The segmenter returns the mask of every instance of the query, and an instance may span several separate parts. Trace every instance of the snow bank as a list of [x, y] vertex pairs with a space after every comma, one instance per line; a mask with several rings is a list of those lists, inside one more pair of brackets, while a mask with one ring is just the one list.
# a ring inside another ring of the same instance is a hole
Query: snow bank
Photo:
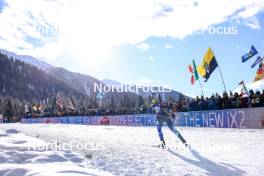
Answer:
[[[154, 176], [201, 175], [262, 175], [264, 172], [264, 131], [255, 129], [191, 128], [183, 127], [178, 129], [191, 145], [193, 150], [186, 150], [175, 136], [166, 128], [163, 129], [169, 150], [162, 150], [153, 146], [159, 143], [157, 132], [155, 127], [134, 127], [112, 126], [96, 126], [74, 125], [52, 124], [4, 124], [0, 126], [2, 130], [0, 140], [1, 150], [0, 161], [4, 161], [0, 166], [0, 173], [6, 173], [12, 170], [30, 175], [29, 173], [37, 173], [40, 175], [57, 175], [61, 174], [78, 175], [97, 175], [106, 175], [110, 173], [114, 175], [121, 175], [138, 176], [149, 175]], [[39, 151], [23, 151], [23, 140], [33, 144], [54, 143], [58, 140], [60, 144], [65, 144], [75, 141], [81, 144], [95, 144], [86, 149], [78, 150], [75, 148], [70, 151], [47, 151], [43, 152]], [[13, 161], [12, 156], [12, 152], [16, 154], [21, 155], [20, 159]], [[12, 148], [10, 147], [21, 146], [18, 148]], [[26, 156], [28, 155], [37, 155], [35, 156]], [[26, 153], [25, 157], [22, 155]]]
[[36, 150], [39, 148], [44, 148], [44, 146], [48, 146], [49, 144], [40, 139], [32, 137], [27, 136], [23, 134], [19, 131], [13, 128], [5, 130], [0, 130], [0, 176], [27, 176], [31, 175], [42, 176], [57, 176], [88, 175], [99, 176], [112, 175], [105, 172], [99, 171], [96, 169], [91, 169], [87, 164], [85, 157], [71, 151], [62, 151], [40, 150]]

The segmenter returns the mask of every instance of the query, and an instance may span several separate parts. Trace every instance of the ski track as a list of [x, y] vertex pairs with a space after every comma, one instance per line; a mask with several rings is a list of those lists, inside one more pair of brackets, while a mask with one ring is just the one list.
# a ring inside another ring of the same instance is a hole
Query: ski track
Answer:
[[[156, 127], [135, 127], [113, 126], [97, 126], [75, 125], [51, 124], [23, 124], [17, 123], [15, 124], [4, 124], [0, 125], [0, 130], [4, 131], [9, 130], [16, 130], [20, 133], [50, 143], [54, 143], [58, 140], [60, 144], [68, 143], [71, 141], [77, 141], [83, 144], [93, 144], [103, 146], [102, 150], [79, 150], [75, 149], [68, 152], [76, 152], [81, 158], [85, 158], [80, 162], [72, 162], [88, 168], [115, 175], [126, 176], [146, 175], [153, 176], [200, 175], [213, 175], [217, 176], [234, 175], [262, 175], [264, 172], [264, 130], [248, 129], [193, 128], [181, 127], [177, 128], [192, 146], [191, 150], [185, 148], [173, 134], [165, 126], [163, 130], [168, 149], [164, 150], [150, 146], [159, 144]], [[0, 163], [0, 174], [2, 169]], [[0, 140], [5, 136], [0, 136]], [[89, 175], [84, 172], [83, 175]]]

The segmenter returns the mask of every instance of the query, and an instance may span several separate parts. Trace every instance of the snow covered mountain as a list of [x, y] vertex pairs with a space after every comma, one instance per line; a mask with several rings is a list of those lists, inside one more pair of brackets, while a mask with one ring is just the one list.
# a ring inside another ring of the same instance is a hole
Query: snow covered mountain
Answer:
[[75, 89], [88, 96], [95, 96], [96, 94], [94, 90], [94, 83], [100, 84], [101, 82], [97, 79], [88, 75], [77, 73], [72, 72], [65, 69], [64, 68], [52, 67], [47, 70], [47, 73], [66, 83]]
[[25, 55], [18, 55], [12, 52], [8, 51], [4, 49], [0, 49], [0, 53], [1, 53], [8, 56], [10, 58], [12, 57], [14, 59], [19, 60], [32, 65], [39, 68], [40, 69], [46, 71], [48, 69], [52, 68], [53, 66], [45, 62], [31, 56]]
[[65, 97], [73, 96], [77, 98], [84, 97], [86, 95], [76, 90], [71, 86], [42, 70], [36, 67], [26, 63], [19, 60], [13, 59], [12, 60], [7, 56], [3, 54], [0, 54], [0, 98], [5, 97], [11, 97], [20, 101], [24, 100], [30, 102], [41, 101], [45, 99], [51, 98], [61, 92]]
[[[12, 58], [16, 60], [22, 61], [26, 63], [36, 67], [43, 71], [44, 73], [49, 75], [55, 78], [61, 83], [67, 84], [67, 87], [71, 87], [74, 92], [78, 92], [89, 97], [94, 99], [100, 97], [102, 101], [108, 104], [114, 101], [116, 105], [124, 101], [124, 99], [130, 99], [133, 103], [141, 100], [140, 96], [147, 101], [152, 94], [151, 91], [147, 92], [143, 92], [143, 88], [138, 89], [138, 92], [111, 92], [102, 94], [94, 90], [95, 82], [98, 86], [101, 82], [104, 85], [118, 86], [122, 85], [127, 87], [131, 84], [123, 84], [117, 81], [112, 80], [108, 79], [101, 80], [101, 81], [91, 76], [83, 74], [73, 72], [69, 71], [64, 68], [58, 68], [36, 58], [29, 56], [16, 54], [0, 48], [0, 53], [7, 56], [7, 58]], [[159, 94], [164, 101], [170, 101], [174, 102], [178, 100], [182, 94], [176, 91], [172, 90], [169, 92], [165, 92]], [[34, 78], [34, 72], [32, 76]], [[10, 75], [12, 73], [7, 73]], [[23, 92], [24, 90], [20, 90]]]
[[123, 84], [121, 83], [120, 82], [108, 79], [104, 79], [100, 81], [103, 82], [105, 85], [118, 86]]

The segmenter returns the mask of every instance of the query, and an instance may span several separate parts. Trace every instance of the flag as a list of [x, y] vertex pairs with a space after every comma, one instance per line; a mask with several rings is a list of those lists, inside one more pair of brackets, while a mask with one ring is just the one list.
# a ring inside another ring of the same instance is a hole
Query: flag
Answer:
[[195, 78], [193, 74], [191, 77], [191, 84], [194, 85], [195, 83]]
[[258, 52], [253, 45], [252, 45], [250, 50], [245, 54], [242, 56], [242, 62], [246, 62], [247, 60], [251, 58], [257, 54], [258, 54]]
[[238, 84], [240, 85], [244, 85], [244, 81], [243, 80]]
[[197, 69], [200, 75], [206, 79], [205, 82], [209, 79], [210, 76], [216, 68], [217, 68], [218, 64], [216, 60], [215, 56], [211, 48], [209, 48], [205, 55], [203, 59], [203, 62]]
[[256, 78], [255, 76], [254, 82], [261, 80], [263, 80], [264, 78], [264, 67], [263, 63], [260, 63], [259, 67], [256, 73]]
[[38, 110], [37, 106], [36, 105], [32, 105], [34, 106], [32, 107], [35, 112]]
[[191, 74], [191, 84], [194, 85], [195, 83], [194, 70], [192, 67], [192, 65], [190, 65], [189, 64], [188, 69]]
[[262, 62], [261, 64], [260, 62], [259, 67], [257, 71], [257, 74], [261, 75], [262, 73], [263, 75], [264, 69], [263, 71], [264, 66]]
[[74, 110], [75, 108], [70, 98], [68, 98], [68, 105], [69, 103], [68, 107], [69, 109]]
[[262, 59], [259, 55], [256, 60], [252, 65], [251, 68], [254, 68], [255, 66], [263, 61], [263, 57]]
[[193, 62], [193, 66], [195, 79], [196, 80], [200, 79], [199, 78], [199, 76], [197, 70], [196, 64], [194, 60], [191, 62]]
[[188, 69], [191, 74], [193, 74], [193, 69], [191, 65], [190, 66], [189, 64]]
[[[58, 97], [56, 101], [56, 104], [57, 108], [63, 109], [64, 106], [63, 101], [61, 98], [62, 97]], [[59, 96], [60, 96], [60, 95], [59, 94]]]
[[244, 81], [243, 80], [238, 84], [242, 86], [241, 92], [244, 98], [244, 96], [249, 96], [249, 94], [245, 85]]

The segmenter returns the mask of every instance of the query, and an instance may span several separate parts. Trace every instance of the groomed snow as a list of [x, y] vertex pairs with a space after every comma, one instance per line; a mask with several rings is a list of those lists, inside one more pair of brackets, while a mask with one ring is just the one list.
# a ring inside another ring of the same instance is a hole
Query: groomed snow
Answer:
[[[246, 129], [227, 129], [205, 128], [178, 128], [184, 137], [191, 143], [192, 149], [185, 149], [175, 136], [166, 128], [163, 129], [168, 148], [164, 150], [152, 146], [159, 144], [156, 129], [155, 127], [131, 127], [109, 126], [64, 125], [60, 124], [17, 124], [4, 124], [0, 125], [0, 175], [12, 176], [47, 175], [110, 175], [144, 175], [157, 176], [196, 175], [262, 175], [264, 171], [264, 130]], [[43, 150], [35, 146], [44, 146], [46, 145], [55, 146], [61, 150], [53, 151], [55, 149]], [[62, 149], [59, 147], [65, 146], [69, 147], [72, 142], [72, 150], [68, 149]]]

